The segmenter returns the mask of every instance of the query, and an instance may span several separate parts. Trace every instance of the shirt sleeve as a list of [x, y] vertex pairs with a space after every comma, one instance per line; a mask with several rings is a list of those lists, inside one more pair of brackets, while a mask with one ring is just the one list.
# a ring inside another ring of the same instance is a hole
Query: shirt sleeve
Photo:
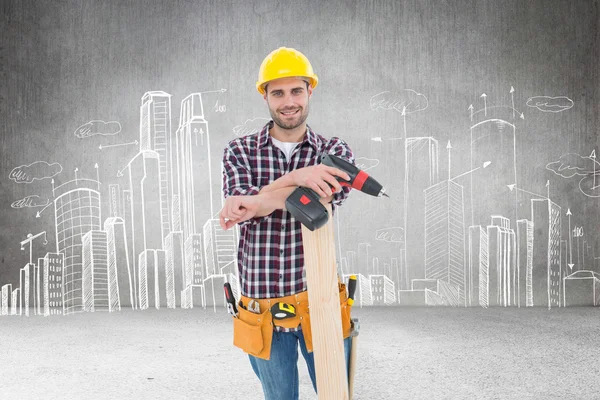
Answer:
[[[222, 163], [222, 185], [223, 195], [225, 199], [230, 196], [255, 195], [259, 194], [260, 188], [252, 184], [252, 177], [251, 170], [246, 160], [244, 160], [239, 147], [235, 144], [231, 143], [225, 148]], [[255, 217], [238, 224], [241, 226], [248, 224], [256, 225], [267, 218], [268, 216]], [[240, 154], [239, 157], [234, 153]]]
[[[352, 151], [346, 142], [341, 139], [337, 137], [333, 137], [330, 141], [330, 144], [328, 153], [337, 156], [354, 165], [355, 165], [355, 160], [354, 155]], [[332, 213], [334, 216], [336, 207], [340, 207], [348, 197], [352, 189], [350, 187], [342, 186], [342, 191], [335, 193], [332, 202]]]

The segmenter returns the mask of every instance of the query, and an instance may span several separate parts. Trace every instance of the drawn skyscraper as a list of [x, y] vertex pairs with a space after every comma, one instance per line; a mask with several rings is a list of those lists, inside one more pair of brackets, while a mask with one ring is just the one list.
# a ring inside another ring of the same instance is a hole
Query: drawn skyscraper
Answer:
[[35, 264], [27, 263], [24, 267], [20, 269], [20, 300], [19, 302], [21, 305], [23, 315], [28, 316], [30, 315], [30, 308], [33, 304], [33, 297], [32, 293], [33, 283], [32, 284], [33, 266]]
[[133, 265], [135, 289], [140, 299], [142, 295], [139, 291], [140, 285], [138, 275], [140, 270], [139, 263], [141, 253], [148, 249], [163, 249], [163, 239], [161, 227], [161, 191], [159, 175], [159, 154], [153, 151], [144, 151], [137, 154], [128, 165], [131, 193], [131, 205], [132, 227], [131, 231], [133, 250]]
[[106, 219], [104, 223], [104, 229], [107, 235], [108, 267], [110, 274], [110, 278], [116, 280], [111, 285], [111, 308], [114, 310], [119, 310], [123, 307], [134, 308], [134, 294], [133, 287], [134, 283], [133, 278], [132, 264], [129, 258], [129, 253], [127, 250], [127, 240], [124, 220], [119, 217], [112, 217]]
[[109, 184], [109, 217], [123, 217], [123, 213], [121, 193], [120, 186], [117, 184]]
[[92, 230], [83, 235], [83, 265], [82, 288], [84, 307], [84, 311], [92, 312], [99, 311], [110, 311], [111, 300], [109, 295], [110, 291], [109, 284], [112, 281], [109, 279], [108, 268], [107, 236], [105, 231], [100, 230]]
[[469, 241], [468, 246], [469, 262], [467, 271], [467, 306], [477, 306], [488, 307], [489, 279], [489, 270], [488, 241], [487, 230], [478, 225], [469, 227]]
[[202, 234], [192, 234], [184, 241], [184, 253], [183, 290], [181, 294], [181, 308], [190, 308], [194, 305], [205, 305], [201, 303], [194, 302], [194, 300], [202, 299], [204, 297], [202, 284], [207, 277], [206, 274], [207, 269], [204, 262], [205, 252], [203, 247]]
[[11, 314], [12, 304], [12, 294], [13, 290], [12, 288], [12, 284], [4, 284], [1, 289], [1, 305], [0, 310], [1, 308], [0, 314], [4, 316]]
[[513, 305], [513, 294], [515, 290], [514, 279], [514, 271], [516, 264], [516, 239], [514, 231], [510, 227], [510, 219], [500, 216], [491, 216], [491, 225], [487, 226], [489, 267], [488, 274], [488, 306], [508, 306]]
[[508, 185], [517, 184], [516, 167], [515, 126], [503, 120], [497, 119], [491, 119], [478, 123], [471, 127], [471, 169], [479, 167], [487, 161], [492, 161], [489, 166], [470, 175], [470, 204], [471, 208], [470, 225], [477, 225], [488, 226], [491, 215], [501, 215], [509, 219], [512, 227], [516, 226], [516, 198], [517, 190], [509, 190]]
[[214, 217], [212, 186], [212, 179], [210, 149], [210, 139], [207, 122], [204, 118], [202, 101], [200, 93], [194, 93], [182, 100], [179, 127], [175, 136], [175, 143], [176, 151], [173, 151], [172, 164], [177, 166], [177, 173], [173, 177], [173, 196], [178, 204], [174, 206], [173, 210], [179, 210], [179, 215], [173, 215], [174, 221], [180, 220], [181, 226], [174, 224], [174, 230], [183, 231], [184, 241], [192, 234], [201, 233], [205, 222]]
[[184, 244], [181, 231], [172, 231], [165, 239], [165, 262], [166, 284], [167, 308], [174, 308], [178, 305], [181, 306], [181, 293], [184, 287], [183, 279], [184, 263]]
[[140, 108], [140, 152], [153, 151], [158, 154], [159, 166], [160, 198], [161, 236], [163, 239], [170, 231], [170, 203], [171, 183], [169, 167], [170, 161], [170, 143], [169, 139], [171, 135], [171, 95], [161, 91], [152, 91], [144, 94], [142, 98], [142, 104]]
[[133, 301], [131, 305], [134, 309], [139, 308], [137, 288], [136, 269], [137, 262], [136, 261], [137, 257], [134, 257], [133, 234], [133, 215], [132, 190], [123, 190], [122, 194], [123, 198], [122, 206], [123, 208], [123, 217], [125, 225], [126, 249], [128, 254], [132, 293]]
[[529, 307], [533, 305], [532, 288], [533, 245], [533, 222], [526, 219], [521, 219], [517, 221], [517, 230], [519, 259], [518, 272], [518, 280], [517, 284], [518, 288], [518, 305], [521, 307]]
[[44, 277], [44, 316], [62, 314], [63, 310], [62, 303], [62, 283], [64, 259], [64, 255], [60, 253], [47, 253], [44, 258], [44, 269], [43, 273]]
[[438, 141], [431, 137], [411, 137], [405, 139], [405, 168], [404, 191], [404, 218], [405, 250], [405, 266], [407, 270], [409, 283], [414, 279], [425, 279], [425, 197], [424, 190], [438, 183]]
[[465, 305], [465, 266], [464, 253], [465, 247], [463, 187], [451, 180], [438, 183], [425, 190], [425, 278], [444, 281], [458, 289], [458, 304], [454, 304], [451, 300], [447, 299], [452, 306]]
[[237, 275], [236, 270], [238, 266], [235, 266], [237, 247], [237, 243], [235, 239], [235, 230], [233, 229], [226, 231], [222, 229], [218, 219], [209, 219], [205, 224], [203, 229], [204, 249], [204, 256], [206, 271], [206, 277], [215, 274], [221, 275], [228, 273], [233, 273]]
[[534, 229], [533, 248], [532, 286], [533, 290], [533, 305], [538, 306], [556, 307], [561, 305], [561, 288], [563, 279], [560, 263], [560, 234], [561, 230], [560, 207], [548, 199], [531, 199], [531, 212]]
[[100, 194], [96, 189], [98, 182], [84, 179], [65, 183], [54, 190], [55, 198], [54, 202], [56, 219], [56, 233], [57, 253], [62, 253], [64, 257], [63, 278], [63, 314], [69, 314], [83, 311], [82, 282], [82, 236], [91, 230], [101, 230]]

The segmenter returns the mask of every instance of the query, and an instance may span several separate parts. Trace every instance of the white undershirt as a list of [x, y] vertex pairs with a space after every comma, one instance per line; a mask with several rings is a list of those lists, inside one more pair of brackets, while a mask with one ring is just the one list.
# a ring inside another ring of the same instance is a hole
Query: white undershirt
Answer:
[[286, 157], [286, 159], [289, 163], [291, 153], [300, 142], [283, 142], [278, 140], [271, 136], [274, 145], [275, 145], [282, 150]]

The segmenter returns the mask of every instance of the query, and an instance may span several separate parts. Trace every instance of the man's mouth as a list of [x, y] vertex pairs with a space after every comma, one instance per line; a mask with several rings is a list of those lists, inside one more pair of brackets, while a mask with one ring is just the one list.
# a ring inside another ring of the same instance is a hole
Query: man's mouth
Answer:
[[285, 116], [290, 116], [295, 115], [298, 111], [299, 113], [299, 109], [295, 110], [281, 111], [281, 114]]

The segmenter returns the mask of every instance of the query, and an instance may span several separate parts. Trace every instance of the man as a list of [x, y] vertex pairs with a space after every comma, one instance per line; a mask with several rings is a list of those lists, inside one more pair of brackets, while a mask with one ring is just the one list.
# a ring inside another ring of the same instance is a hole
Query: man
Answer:
[[[226, 199], [220, 214], [220, 223], [224, 230], [240, 224], [240, 239], [238, 253], [238, 266], [241, 292], [238, 318], [234, 318], [234, 344], [248, 353], [252, 368], [260, 380], [267, 400], [287, 400], [298, 399], [298, 344], [306, 361], [313, 386], [316, 392], [315, 372], [309, 321], [306, 280], [304, 270], [301, 223], [293, 218], [285, 208], [285, 200], [299, 185], [310, 188], [320, 195], [322, 204], [332, 203], [332, 213], [348, 196], [350, 188], [341, 186], [335, 177], [350, 180], [349, 176], [341, 170], [317, 163], [322, 153], [334, 154], [354, 164], [353, 153], [344, 141], [336, 137], [328, 139], [313, 132], [306, 123], [309, 111], [309, 100], [318, 80], [308, 59], [297, 50], [283, 47], [270, 53], [261, 65], [256, 86], [265, 99], [272, 119], [259, 133], [232, 140], [225, 149], [223, 160], [223, 192]], [[295, 316], [283, 321], [273, 319], [269, 308], [279, 303], [294, 311]], [[344, 342], [347, 364], [350, 344], [348, 329], [344, 329]], [[343, 326], [349, 327], [349, 313], [342, 312]], [[345, 290], [340, 290], [342, 305], [344, 300]]]

